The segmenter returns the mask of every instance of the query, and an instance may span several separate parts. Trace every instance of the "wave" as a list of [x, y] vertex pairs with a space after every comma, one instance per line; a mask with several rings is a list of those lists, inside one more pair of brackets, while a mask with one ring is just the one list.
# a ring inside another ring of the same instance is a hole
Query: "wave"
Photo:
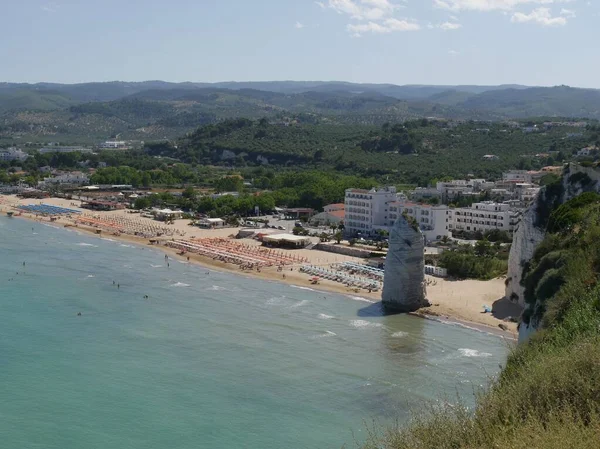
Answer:
[[91, 247], [98, 248], [98, 246], [93, 244], [80, 242], [80, 243], [75, 244], [78, 246]]
[[299, 289], [304, 290], [311, 291], [315, 291], [314, 289], [307, 287], [300, 286], [294, 285], [290, 285], [290, 287]]
[[116, 241], [115, 240], [107, 238], [101, 238], [101, 240], [112, 242]]
[[337, 335], [337, 334], [328, 330], [326, 330], [325, 333], [312, 336], [311, 338], [314, 339], [332, 337]]
[[150, 266], [153, 268], [159, 268], [163, 266], [164, 265], [157, 265], [151, 264]]
[[363, 320], [350, 320], [350, 325], [356, 328], [376, 327], [380, 327], [383, 325], [380, 323], [376, 323]]
[[399, 331], [392, 334], [391, 333], [391, 337], [397, 338], [401, 338], [405, 337], [409, 335], [407, 332]]
[[305, 300], [301, 300], [301, 301], [297, 303], [292, 305], [291, 308], [298, 308], [303, 306], [309, 303], [311, 301]]
[[358, 301], [370, 303], [372, 304], [376, 302], [377, 301], [370, 300], [366, 298], [356, 296], [352, 296], [348, 295], [347, 297], [353, 300]]
[[134, 246], [132, 245], [122, 244], [118, 245], [121, 247], [134, 248]]
[[213, 285], [209, 290], [216, 291], [226, 290], [225, 288], [217, 285]]
[[267, 300], [265, 304], [268, 305], [277, 305], [281, 304], [286, 297], [284, 296], [280, 296], [278, 297], [272, 297]]
[[465, 348], [461, 348], [457, 350], [461, 353], [462, 356], [469, 357], [489, 357], [493, 355], [491, 353], [481, 352], [477, 350], [473, 349]]
[[87, 278], [95, 278], [95, 275], [88, 275]]
[[321, 313], [318, 316], [318, 318], [328, 320], [328, 319], [332, 319], [335, 317], [330, 315], [329, 315]]
[[191, 285], [189, 284], [184, 283], [180, 282], [178, 282], [174, 284], [169, 285], [172, 287], [188, 287]]

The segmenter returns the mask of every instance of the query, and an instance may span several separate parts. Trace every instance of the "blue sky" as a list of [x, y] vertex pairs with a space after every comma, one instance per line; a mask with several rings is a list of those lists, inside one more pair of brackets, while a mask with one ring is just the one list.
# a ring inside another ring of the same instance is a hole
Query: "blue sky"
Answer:
[[119, 80], [134, 81], [156, 79], [172, 81], [333, 80], [404, 84], [488, 84], [567, 85], [600, 88], [600, 0], [190, 0], [0, 0], [0, 16], [3, 20], [0, 44], [0, 81], [23, 82], [78, 82]]

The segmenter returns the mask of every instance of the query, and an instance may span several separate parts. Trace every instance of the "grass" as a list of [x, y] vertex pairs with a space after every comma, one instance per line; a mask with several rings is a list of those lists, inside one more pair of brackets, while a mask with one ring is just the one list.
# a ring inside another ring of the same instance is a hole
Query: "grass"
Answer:
[[554, 329], [547, 329], [536, 334], [528, 343], [518, 346], [509, 356], [507, 365], [497, 380], [493, 382], [487, 391], [479, 394], [476, 409], [470, 410], [461, 404], [433, 407], [414, 417], [407, 427], [397, 427], [378, 433], [373, 432], [363, 449], [426, 449], [525, 448], [536, 449], [561, 448], [597, 448], [600, 429], [600, 331], [600, 312], [596, 305], [600, 292], [596, 288], [567, 313], [561, 325]]

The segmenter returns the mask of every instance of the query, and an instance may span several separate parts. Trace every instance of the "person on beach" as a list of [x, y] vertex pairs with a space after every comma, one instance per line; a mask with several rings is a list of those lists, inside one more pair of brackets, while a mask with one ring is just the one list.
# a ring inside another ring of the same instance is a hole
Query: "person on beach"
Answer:
[[117, 288], [120, 289], [120, 284], [117, 284]]

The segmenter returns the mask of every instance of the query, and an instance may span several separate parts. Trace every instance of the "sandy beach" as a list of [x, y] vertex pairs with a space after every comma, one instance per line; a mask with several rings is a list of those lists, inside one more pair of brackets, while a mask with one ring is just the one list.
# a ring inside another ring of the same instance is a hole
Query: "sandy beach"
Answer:
[[[364, 289], [350, 288], [340, 283], [322, 278], [316, 286], [311, 283], [311, 276], [299, 271], [301, 263], [285, 266], [282, 270], [275, 266], [262, 268], [259, 270], [242, 270], [239, 266], [189, 252], [183, 256], [178, 254], [178, 250], [165, 246], [165, 242], [176, 238], [180, 239], [225, 238], [237, 234], [239, 228], [205, 229], [190, 226], [190, 220], [178, 220], [169, 225], [123, 210], [108, 212], [91, 211], [79, 208], [79, 201], [55, 198], [37, 199], [22, 199], [12, 195], [0, 196], [0, 212], [4, 214], [9, 211], [15, 212], [15, 219], [27, 218], [33, 220], [49, 222], [50, 218], [40, 217], [20, 211], [17, 207], [21, 205], [33, 205], [43, 203], [82, 211], [86, 214], [101, 217], [111, 216], [142, 223], [146, 226], [168, 228], [170, 235], [157, 238], [162, 244], [156, 246], [174, 258], [187, 259], [191, 262], [222, 271], [276, 281], [321, 291], [339, 293], [373, 303], [381, 300], [381, 291], [369, 292]], [[519, 317], [519, 307], [502, 299], [504, 295], [504, 280], [478, 281], [472, 280], [454, 281], [427, 276], [427, 294], [432, 306], [419, 312], [420, 316], [434, 319], [456, 321], [463, 324], [475, 324], [479, 329], [483, 326], [491, 332], [499, 333], [513, 339], [517, 331], [517, 324], [503, 320], [509, 316]], [[100, 237], [122, 240], [141, 245], [149, 245], [149, 238], [123, 233], [110, 232], [104, 228], [98, 235], [97, 228], [76, 223], [76, 214], [69, 217], [62, 215], [52, 222], [58, 227], [73, 227]], [[361, 259], [317, 250], [299, 249], [282, 252], [292, 254], [295, 258], [306, 259], [308, 264], [326, 267], [332, 264], [344, 262], [365, 262]], [[260, 246], [260, 242], [250, 239], [242, 239], [243, 243], [249, 246]], [[494, 307], [494, 314], [484, 313], [484, 306]], [[504, 332], [499, 328], [500, 323], [508, 329]]]

